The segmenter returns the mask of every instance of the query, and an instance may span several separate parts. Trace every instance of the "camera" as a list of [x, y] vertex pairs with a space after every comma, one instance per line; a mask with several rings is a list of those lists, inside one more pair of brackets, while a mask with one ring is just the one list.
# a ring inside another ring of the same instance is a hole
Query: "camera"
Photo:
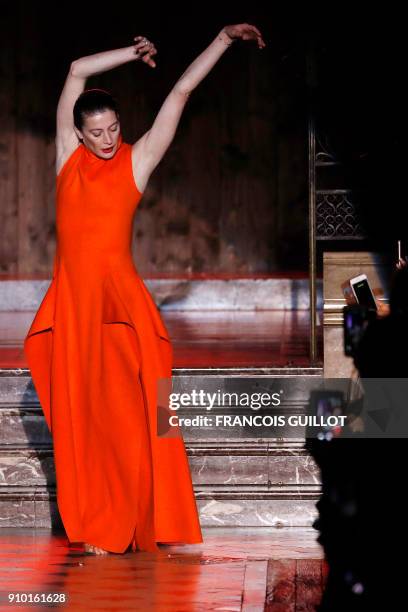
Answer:
[[343, 320], [344, 342], [344, 349], [345, 355], [353, 357], [363, 334], [368, 324], [372, 321], [376, 319], [377, 314], [376, 310], [368, 306], [358, 304], [343, 307]]

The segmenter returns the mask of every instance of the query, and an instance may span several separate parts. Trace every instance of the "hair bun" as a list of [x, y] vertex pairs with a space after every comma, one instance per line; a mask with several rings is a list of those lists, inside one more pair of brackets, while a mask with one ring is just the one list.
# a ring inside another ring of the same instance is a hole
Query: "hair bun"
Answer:
[[77, 99], [74, 105], [73, 112], [74, 126], [81, 131], [86, 116], [107, 110], [113, 110], [119, 118], [119, 112], [118, 103], [111, 93], [104, 89], [100, 88], [91, 88], [83, 91]]

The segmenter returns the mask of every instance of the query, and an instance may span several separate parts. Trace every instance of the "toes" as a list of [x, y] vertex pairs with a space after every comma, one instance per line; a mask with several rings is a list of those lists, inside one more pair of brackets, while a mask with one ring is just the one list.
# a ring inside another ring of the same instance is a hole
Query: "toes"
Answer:
[[89, 553], [98, 554], [108, 554], [109, 551], [106, 550], [101, 548], [94, 545], [89, 544], [85, 544], [84, 547], [84, 551]]

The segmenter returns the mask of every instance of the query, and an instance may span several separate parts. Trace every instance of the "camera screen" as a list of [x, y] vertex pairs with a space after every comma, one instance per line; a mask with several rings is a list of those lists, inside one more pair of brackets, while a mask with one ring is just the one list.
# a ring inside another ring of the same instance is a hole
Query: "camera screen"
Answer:
[[330, 423], [326, 423], [325, 420], [330, 417], [338, 417], [344, 415], [345, 405], [345, 399], [343, 391], [335, 390], [322, 389], [318, 390], [312, 390], [310, 393], [308, 410], [310, 416], [313, 420], [313, 425], [309, 425], [306, 433], [308, 437], [313, 438], [317, 436], [319, 438], [321, 433], [325, 434], [329, 431], [335, 438], [339, 435], [341, 430], [338, 426]]
[[327, 395], [318, 399], [317, 406], [316, 415], [319, 417], [324, 417], [334, 415], [338, 415], [342, 414], [343, 404], [344, 398], [339, 395], [334, 394], [330, 396]]

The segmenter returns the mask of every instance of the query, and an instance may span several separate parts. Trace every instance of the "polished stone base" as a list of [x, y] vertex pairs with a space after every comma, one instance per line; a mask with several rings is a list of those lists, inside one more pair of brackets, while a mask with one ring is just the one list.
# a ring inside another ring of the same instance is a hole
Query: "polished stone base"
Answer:
[[[309, 310], [309, 282], [307, 278], [243, 278], [243, 279], [148, 279], [144, 281], [158, 306], [164, 310], [201, 310], [205, 309], [246, 310]], [[51, 280], [1, 280], [0, 285], [0, 311], [35, 311], [39, 307]], [[321, 281], [318, 281], [318, 308], [322, 305], [321, 294], [322, 288]]]

